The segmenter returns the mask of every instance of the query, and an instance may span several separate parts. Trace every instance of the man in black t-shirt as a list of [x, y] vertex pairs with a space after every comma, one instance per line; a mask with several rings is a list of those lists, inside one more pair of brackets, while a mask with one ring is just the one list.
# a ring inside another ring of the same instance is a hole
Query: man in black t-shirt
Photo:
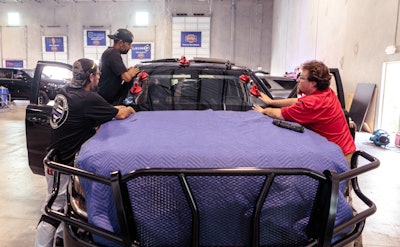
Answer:
[[[98, 85], [100, 74], [98, 67], [92, 60], [83, 58], [78, 60], [74, 63], [72, 68], [73, 76], [71, 83], [62, 88], [55, 98], [50, 123], [52, 129], [50, 144], [48, 149], [57, 149], [59, 152], [59, 162], [66, 164], [73, 165], [74, 159], [80, 148], [83, 143], [95, 134], [97, 126], [113, 119], [124, 119], [135, 112], [132, 107], [118, 106], [114, 106], [109, 103], [94, 90]], [[43, 207], [42, 212], [43, 214], [38, 224], [35, 245], [36, 247], [41, 246], [52, 247], [56, 235], [62, 240], [62, 229], [59, 222], [47, 216]], [[61, 175], [60, 180], [60, 186], [58, 196], [54, 203], [52, 208], [56, 210], [62, 210], [66, 204], [66, 190], [69, 180], [69, 176], [65, 175]], [[50, 198], [53, 184], [53, 171], [45, 166], [45, 175], [48, 187], [48, 192], [45, 202], [45, 206]]]
[[127, 54], [131, 47], [133, 40], [133, 35], [128, 29], [118, 29], [116, 33], [112, 35], [108, 35], [108, 37], [114, 40], [113, 46], [106, 49], [103, 53], [101, 57], [100, 63], [101, 75], [99, 83], [99, 94], [111, 104], [116, 105], [120, 105], [127, 94], [129, 89], [132, 85], [132, 80], [139, 72], [138, 68], [130, 67], [128, 70], [122, 59], [121, 54]]

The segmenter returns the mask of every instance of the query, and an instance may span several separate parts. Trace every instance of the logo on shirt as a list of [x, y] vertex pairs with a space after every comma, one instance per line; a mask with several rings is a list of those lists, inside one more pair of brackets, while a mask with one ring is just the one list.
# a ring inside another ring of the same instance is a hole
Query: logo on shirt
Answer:
[[55, 98], [50, 121], [50, 124], [53, 129], [56, 129], [60, 127], [66, 121], [69, 112], [67, 100], [65, 96], [61, 94], [57, 94]]

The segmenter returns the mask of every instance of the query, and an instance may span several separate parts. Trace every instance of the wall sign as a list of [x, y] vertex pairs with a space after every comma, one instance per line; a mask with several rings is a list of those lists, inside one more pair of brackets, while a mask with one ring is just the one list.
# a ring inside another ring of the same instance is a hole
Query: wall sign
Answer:
[[151, 44], [149, 43], [133, 43], [132, 45], [132, 49], [131, 58], [134, 59], [151, 59]]
[[181, 47], [201, 47], [201, 32], [190, 32], [185, 31], [181, 32]]
[[210, 57], [210, 45], [211, 21], [211, 17], [177, 17], [173, 16], [172, 19], [172, 57], [177, 58], [184, 56], [188, 59], [191, 59], [195, 57]]
[[64, 52], [64, 37], [45, 37], [45, 51], [48, 52]]
[[5, 67], [8, 68], [24, 68], [24, 61], [22, 60], [5, 60]]
[[106, 46], [106, 31], [104, 30], [87, 30], [86, 33], [87, 46]]

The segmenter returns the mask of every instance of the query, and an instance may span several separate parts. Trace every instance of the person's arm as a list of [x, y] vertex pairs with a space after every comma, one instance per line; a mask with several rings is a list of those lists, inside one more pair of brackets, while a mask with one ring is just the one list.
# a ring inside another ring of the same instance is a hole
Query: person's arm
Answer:
[[130, 115], [135, 113], [135, 110], [131, 107], [121, 106], [122, 105], [118, 106], [113, 106], [118, 109], [118, 113], [115, 115], [115, 119], [121, 120], [126, 118], [130, 116]]
[[281, 110], [280, 108], [270, 108], [272, 107], [262, 108], [262, 107], [258, 105], [254, 105], [253, 108], [253, 109], [258, 111], [259, 112], [268, 116], [276, 119], [285, 120], [282, 115]]
[[271, 106], [280, 107], [290, 106], [296, 103], [297, 102], [297, 98], [275, 99], [277, 100], [275, 100], [271, 99], [269, 96], [264, 93], [260, 91], [261, 96], [258, 98], [266, 104]]
[[139, 69], [134, 67], [130, 67], [127, 71], [121, 74], [121, 78], [124, 82], [128, 83], [129, 82], [139, 73]]

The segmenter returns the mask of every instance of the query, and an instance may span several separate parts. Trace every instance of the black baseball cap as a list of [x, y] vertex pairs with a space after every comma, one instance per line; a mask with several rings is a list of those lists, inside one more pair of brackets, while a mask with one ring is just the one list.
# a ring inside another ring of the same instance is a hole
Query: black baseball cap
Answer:
[[115, 40], [121, 40], [128, 43], [132, 43], [133, 41], [133, 35], [129, 30], [120, 28], [122, 29], [118, 29], [113, 35], [108, 35], [109, 38]]
[[73, 75], [73, 77], [71, 81], [70, 86], [74, 88], [81, 88], [85, 86], [88, 82], [89, 77], [90, 73], [92, 73], [96, 72], [97, 68], [97, 66], [93, 60], [85, 58], [82, 58], [74, 62], [72, 69]]

